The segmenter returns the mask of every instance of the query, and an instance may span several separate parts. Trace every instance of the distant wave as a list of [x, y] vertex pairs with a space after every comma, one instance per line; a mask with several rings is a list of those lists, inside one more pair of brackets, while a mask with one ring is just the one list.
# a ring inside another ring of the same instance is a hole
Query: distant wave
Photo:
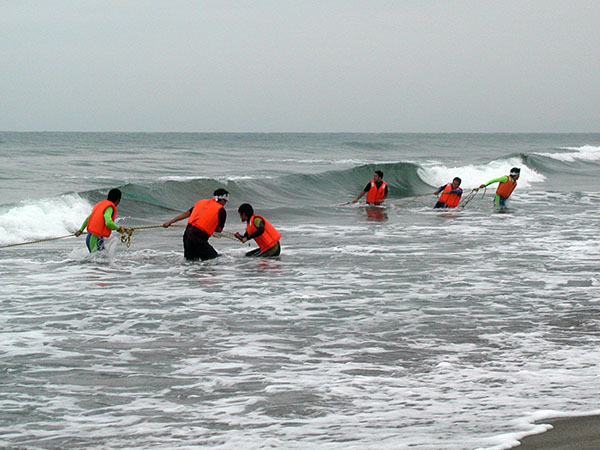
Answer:
[[572, 162], [579, 160], [584, 161], [600, 161], [600, 147], [588, 145], [580, 147], [564, 147], [560, 149], [568, 152], [552, 153], [536, 153], [536, 154], [561, 161]]
[[540, 183], [546, 180], [545, 176], [534, 168], [527, 165], [524, 157], [525, 155], [520, 154], [478, 165], [468, 165], [455, 167], [451, 167], [436, 164], [419, 168], [418, 173], [421, 179], [429, 185], [438, 187], [449, 182], [456, 176], [460, 177], [462, 181], [461, 187], [464, 189], [472, 189], [492, 179], [509, 174], [511, 167], [517, 167], [521, 168], [521, 175], [519, 181], [519, 187], [528, 187], [535, 183]]
[[394, 148], [393, 144], [381, 142], [375, 142], [353, 141], [342, 142], [342, 146], [347, 147], [353, 148], [357, 148], [363, 150], [382, 150]]

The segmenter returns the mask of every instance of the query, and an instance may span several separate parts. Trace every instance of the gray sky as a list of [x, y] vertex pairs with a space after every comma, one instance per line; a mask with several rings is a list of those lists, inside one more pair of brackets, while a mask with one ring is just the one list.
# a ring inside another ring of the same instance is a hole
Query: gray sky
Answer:
[[325, 131], [388, 132], [600, 131], [600, 1], [506, 0], [489, 1], [319, 0], [194, 1], [172, 0], [109, 1], [61, 0], [0, 0], [0, 130], [125, 131]]

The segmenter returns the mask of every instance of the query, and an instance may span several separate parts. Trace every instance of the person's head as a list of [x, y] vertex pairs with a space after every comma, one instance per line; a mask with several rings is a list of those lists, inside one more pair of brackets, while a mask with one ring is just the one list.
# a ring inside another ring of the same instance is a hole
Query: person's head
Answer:
[[520, 174], [520, 168], [514, 167], [510, 170], [510, 176], [515, 180], [519, 178]]
[[213, 197], [215, 201], [216, 201], [224, 206], [228, 201], [229, 197], [229, 192], [222, 188], [218, 188], [220, 189], [215, 190], [213, 194]]
[[238, 212], [240, 216], [240, 218], [242, 222], [246, 222], [254, 215], [254, 211], [252, 206], [247, 203], [243, 203], [245, 204], [240, 205], [238, 209]]
[[376, 181], [377, 182], [382, 180], [383, 178], [383, 172], [379, 170], [376, 170], [374, 174], [374, 181]]
[[119, 204], [122, 194], [120, 190], [116, 188], [113, 188], [108, 192], [107, 199], [112, 202], [116, 205]]
[[461, 183], [462, 180], [458, 177], [455, 177], [453, 180], [452, 184], [452, 188], [455, 189], [459, 187]]

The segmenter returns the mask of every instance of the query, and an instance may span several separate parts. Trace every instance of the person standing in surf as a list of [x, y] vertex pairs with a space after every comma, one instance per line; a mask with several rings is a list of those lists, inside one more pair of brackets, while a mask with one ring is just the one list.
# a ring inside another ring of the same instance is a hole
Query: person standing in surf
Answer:
[[388, 195], [388, 188], [387, 183], [383, 181], [383, 171], [377, 170], [374, 174], [373, 180], [370, 181], [360, 193], [353, 201], [352, 203], [358, 202], [363, 195], [367, 194], [366, 203], [370, 205], [378, 205], [382, 204]]
[[88, 232], [86, 240], [86, 245], [90, 253], [104, 250], [104, 239], [110, 236], [112, 231], [123, 232], [123, 228], [114, 223], [117, 212], [117, 206], [120, 202], [122, 195], [120, 189], [114, 188], [109, 191], [106, 199], [98, 203], [94, 206], [90, 215], [85, 220], [78, 231], [73, 234], [80, 237], [86, 227]]
[[226, 212], [224, 207], [228, 201], [229, 193], [224, 188], [219, 188], [213, 192], [213, 198], [200, 200], [191, 208], [187, 211], [164, 223], [163, 227], [167, 228], [172, 224], [185, 218], [189, 217], [188, 224], [183, 236], [184, 256], [187, 260], [206, 260], [213, 259], [219, 256], [217, 252], [208, 242], [209, 238], [216, 232], [221, 232], [225, 226], [226, 218]]
[[510, 171], [509, 175], [500, 177], [489, 181], [486, 183], [480, 185], [480, 189], [497, 182], [499, 183], [494, 200], [494, 204], [497, 208], [504, 209], [506, 208], [506, 201], [510, 196], [516, 187], [517, 185], [517, 181], [520, 176], [520, 168], [514, 167]]
[[281, 234], [263, 217], [255, 214], [253, 207], [246, 203], [241, 205], [238, 209], [241, 221], [246, 223], [246, 231], [243, 236], [237, 231], [234, 236], [244, 243], [252, 239], [258, 244], [259, 248], [245, 254], [249, 257], [272, 257], [279, 256], [281, 252], [280, 240]]
[[441, 208], [453, 208], [457, 206], [460, 202], [463, 191], [460, 187], [461, 181], [460, 177], [455, 177], [452, 182], [438, 188], [435, 194], [441, 194], [437, 202], [434, 206], [434, 209]]

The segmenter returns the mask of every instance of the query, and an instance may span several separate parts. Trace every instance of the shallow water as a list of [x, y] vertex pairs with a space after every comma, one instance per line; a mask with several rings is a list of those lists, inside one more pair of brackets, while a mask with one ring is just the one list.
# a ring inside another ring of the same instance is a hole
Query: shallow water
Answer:
[[[241, 231], [236, 205], [248, 200], [282, 232], [282, 257], [271, 260], [247, 259], [242, 255], [252, 247], [225, 239], [211, 239], [223, 256], [206, 264], [183, 261], [180, 229], [135, 231], [130, 249], [113, 239], [105, 255], [87, 255], [81, 237], [0, 250], [0, 442], [11, 448], [191, 448], [203, 446], [230, 448], [503, 448], [512, 433], [527, 431], [526, 418], [542, 410], [586, 412], [596, 408], [600, 329], [598, 213], [600, 185], [594, 181], [600, 160], [600, 135], [168, 135], [0, 134], [0, 151], [17, 176], [1, 187], [9, 201], [0, 205], [1, 245], [64, 234], [77, 227], [109, 187], [120, 186], [125, 196], [119, 208], [120, 225], [163, 223], [221, 185], [232, 191], [226, 230]], [[524, 173], [506, 214], [493, 212], [493, 189], [473, 200], [463, 211], [432, 211], [433, 197], [422, 197], [402, 207], [415, 195], [431, 191], [458, 175], [467, 191], [518, 164]], [[387, 207], [337, 206], [357, 195], [377, 166], [383, 167], [392, 195]], [[88, 149], [99, 163], [72, 173], [74, 161], [85, 161]], [[201, 153], [207, 155], [201, 179], [195, 178], [191, 165]], [[56, 176], [31, 184], [50, 162]], [[111, 164], [113, 147], [121, 148], [122, 160]]]

